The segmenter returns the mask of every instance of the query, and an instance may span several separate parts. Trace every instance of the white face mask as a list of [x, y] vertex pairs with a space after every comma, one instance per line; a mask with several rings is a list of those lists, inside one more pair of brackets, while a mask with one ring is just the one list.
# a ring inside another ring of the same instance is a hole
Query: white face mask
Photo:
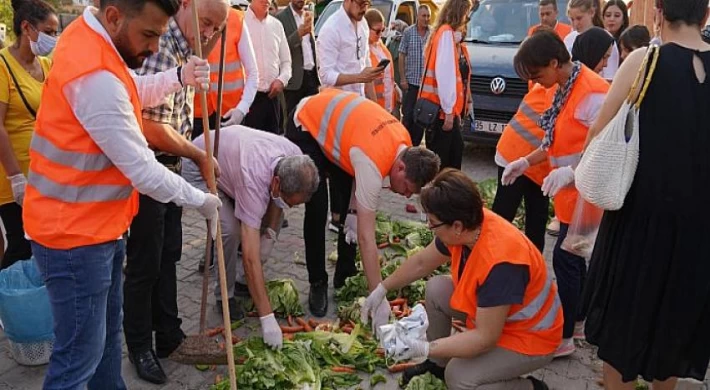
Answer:
[[37, 42], [30, 40], [30, 47], [33, 54], [39, 56], [45, 56], [49, 55], [56, 46], [57, 38], [40, 31], [38, 31], [38, 37]]
[[279, 196], [280, 197], [274, 197], [272, 194], [271, 198], [275, 205], [281, 209], [283, 210], [292, 208]]
[[459, 43], [462, 41], [463, 37], [463, 36], [462, 32], [458, 31], [457, 31], [453, 33], [454, 35], [454, 41], [455, 43]]

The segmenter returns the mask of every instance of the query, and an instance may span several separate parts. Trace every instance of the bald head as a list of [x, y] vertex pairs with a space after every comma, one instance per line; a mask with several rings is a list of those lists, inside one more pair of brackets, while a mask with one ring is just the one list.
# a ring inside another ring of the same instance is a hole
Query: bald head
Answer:
[[[182, 33], [188, 41], [191, 48], [195, 50], [198, 37], [203, 47], [207, 44], [215, 35], [219, 33], [226, 23], [230, 6], [229, 0], [182, 0], [180, 9], [174, 17]], [[192, 12], [193, 6], [192, 1], [197, 1], [197, 11], [199, 19], [199, 35], [195, 32]]]

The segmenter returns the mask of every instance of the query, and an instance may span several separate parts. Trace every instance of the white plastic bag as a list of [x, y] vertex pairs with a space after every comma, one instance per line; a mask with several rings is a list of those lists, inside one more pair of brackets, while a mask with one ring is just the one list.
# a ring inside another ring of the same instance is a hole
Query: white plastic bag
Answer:
[[561, 245], [561, 248], [566, 251], [589, 260], [593, 250], [604, 210], [586, 201], [582, 196], [578, 196], [572, 220], [569, 227], [567, 235]]
[[380, 326], [379, 330], [380, 338], [380, 342], [387, 356], [400, 356], [404, 350], [408, 349], [407, 344], [403, 341], [406, 339], [416, 339], [426, 341], [426, 333], [429, 324], [425, 308], [422, 304], [418, 304], [412, 309], [412, 313], [409, 316], [405, 317], [394, 323]]

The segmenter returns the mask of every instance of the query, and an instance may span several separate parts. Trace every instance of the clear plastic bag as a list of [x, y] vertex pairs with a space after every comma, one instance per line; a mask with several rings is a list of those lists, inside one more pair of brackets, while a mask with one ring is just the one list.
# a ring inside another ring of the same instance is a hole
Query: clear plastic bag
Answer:
[[561, 245], [561, 248], [566, 251], [589, 260], [592, 254], [604, 210], [586, 201], [582, 196], [578, 196], [572, 220], [568, 230], [567, 235]]

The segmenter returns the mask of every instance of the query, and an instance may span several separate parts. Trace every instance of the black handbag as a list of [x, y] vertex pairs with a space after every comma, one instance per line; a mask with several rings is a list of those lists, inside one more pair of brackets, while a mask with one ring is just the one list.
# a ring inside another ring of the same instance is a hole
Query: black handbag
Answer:
[[[438, 118], [441, 108], [441, 106], [427, 99], [421, 97], [421, 93], [424, 87], [423, 77], [415, 105], [414, 110], [414, 120], [416, 124], [426, 129], [430, 128]], [[431, 55], [430, 53], [425, 65], [424, 71], [426, 72]]]

